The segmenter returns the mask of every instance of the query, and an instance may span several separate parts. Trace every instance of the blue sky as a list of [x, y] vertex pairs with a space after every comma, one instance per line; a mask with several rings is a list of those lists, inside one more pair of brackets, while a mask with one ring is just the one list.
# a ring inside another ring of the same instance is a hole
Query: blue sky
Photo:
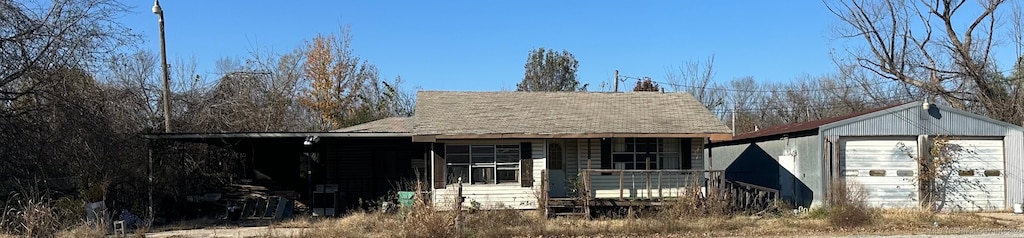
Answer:
[[[678, 67], [683, 61], [702, 60], [714, 54], [717, 81], [725, 81], [742, 76], [753, 76], [756, 80], [773, 81], [789, 80], [806, 75], [819, 75], [835, 71], [830, 52], [835, 44], [830, 30], [836, 19], [819, 1], [454, 1], [226, 1], [167, 0], [160, 2], [165, 12], [169, 61], [196, 57], [199, 73], [207, 78], [216, 78], [216, 61], [223, 57], [245, 57], [254, 49], [288, 52], [320, 33], [336, 33], [341, 25], [351, 25], [355, 54], [377, 65], [384, 77], [391, 78], [401, 75], [407, 87], [420, 87], [427, 90], [513, 90], [522, 77], [525, 60], [529, 51], [537, 47], [569, 50], [579, 61], [578, 79], [595, 92], [601, 82], [611, 83], [615, 69], [623, 75], [636, 77], [649, 76], [657, 80], [664, 79], [667, 69]], [[156, 16], [150, 12], [151, 1], [133, 0], [129, 3], [136, 11], [124, 17], [122, 22], [145, 37], [144, 47], [155, 52], [160, 48]]]

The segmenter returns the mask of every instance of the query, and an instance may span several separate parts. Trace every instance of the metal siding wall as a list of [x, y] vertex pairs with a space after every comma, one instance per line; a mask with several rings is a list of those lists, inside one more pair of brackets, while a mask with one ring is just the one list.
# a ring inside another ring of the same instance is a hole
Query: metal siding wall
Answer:
[[846, 136], [866, 136], [895, 135], [918, 135], [922, 130], [923, 121], [920, 118], [921, 107], [913, 107], [909, 109], [866, 119], [848, 124], [828, 129], [821, 132], [823, 136], [835, 135]]
[[824, 157], [822, 155], [822, 140], [816, 135], [794, 138], [790, 138], [790, 146], [794, 148], [797, 152], [797, 156], [796, 161], [799, 174], [795, 174], [797, 179], [803, 183], [809, 189], [810, 194], [803, 194], [808, 191], [802, 191], [796, 195], [799, 196], [796, 202], [799, 204], [807, 204], [811, 205], [816, 204], [824, 199], [825, 192], [822, 186]]
[[[737, 145], [723, 146], [707, 148], [705, 150], [705, 159], [710, 162], [709, 170], [724, 170], [729, 165], [734, 162], [739, 155], [750, 145], [748, 144], [741, 144]], [[710, 149], [710, 153], [706, 152]]]
[[1004, 139], [1005, 167], [1005, 172], [1004, 176], [1006, 184], [1006, 207], [1011, 207], [1015, 203], [1024, 203], [1024, 191], [1021, 190], [1024, 186], [1024, 158], [1021, 157], [1024, 152], [1022, 148], [1024, 144], [1024, 134], [1020, 131], [1011, 131]]
[[[712, 166], [708, 170], [725, 170], [729, 166], [745, 151], [750, 147], [750, 143], [746, 144], [723, 146], [709, 148], [711, 151], [711, 162]], [[753, 143], [755, 144], [767, 153], [773, 156], [781, 155], [785, 148], [785, 142], [781, 140], [773, 140], [769, 141], [764, 141]], [[705, 154], [705, 159], [708, 159]]]

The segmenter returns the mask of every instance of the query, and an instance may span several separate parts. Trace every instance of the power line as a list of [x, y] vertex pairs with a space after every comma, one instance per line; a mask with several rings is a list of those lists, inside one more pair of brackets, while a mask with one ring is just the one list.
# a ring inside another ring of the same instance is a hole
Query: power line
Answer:
[[763, 93], [780, 93], [803, 92], [814, 92], [838, 90], [857, 89], [861, 89], [865, 87], [881, 85], [889, 83], [901, 83], [898, 81], [881, 80], [881, 81], [868, 83], [865, 84], [861, 83], [854, 85], [834, 87], [811, 89], [791, 89], [769, 90], [745, 90], [721, 87], [712, 87], [691, 85], [679, 84], [661, 81], [653, 81], [656, 83], [663, 85], [667, 85], [671, 86], [689, 88], [709, 90], [715, 91], [734, 92]]
[[834, 87], [810, 89], [791, 89], [769, 90], [744, 90], [725, 87], [710, 87], [703, 85], [691, 85], [661, 81], [655, 81], [650, 77], [641, 77], [618, 75], [620, 79], [617, 81], [624, 82], [629, 79], [642, 80], [649, 80], [662, 86], [666, 85], [676, 87], [696, 89], [701, 89], [714, 91], [731, 92], [763, 93], [782, 93], [805, 92], [814, 92], [840, 90], [857, 89], [861, 89], [868, 87], [894, 83], [899, 84], [904, 82], [892, 80], [879, 80], [874, 82], [864, 83], [856, 83], [852, 85]]
[[[785, 105], [769, 106], [759, 106], [755, 105], [751, 106], [737, 107], [736, 111], [750, 112], [751, 111], [773, 111], [784, 110], [789, 111], [796, 110], [805, 111], [803, 110], [821, 111], [837, 109], [845, 109], [852, 108], [851, 106], [839, 103], [823, 101], [809, 101], [802, 106]], [[894, 97], [879, 98], [873, 102], [862, 102], [869, 107], [889, 102], [902, 103], [912, 101], [918, 98], [915, 96], [898, 96]], [[734, 108], [726, 106], [728, 105], [723, 103], [721, 107], [711, 108], [708, 109], [716, 114], [727, 114], [732, 112]]]

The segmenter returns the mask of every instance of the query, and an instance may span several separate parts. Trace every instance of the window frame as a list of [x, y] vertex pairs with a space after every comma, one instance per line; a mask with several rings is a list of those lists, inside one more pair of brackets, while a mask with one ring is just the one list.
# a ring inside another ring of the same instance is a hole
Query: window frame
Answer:
[[[462, 181], [468, 185], [503, 185], [520, 184], [522, 167], [520, 157], [522, 150], [519, 144], [445, 144], [446, 171], [450, 172], [452, 167], [460, 167], [466, 169], [457, 175], [447, 172], [447, 184], [456, 184], [458, 176], [464, 176]], [[451, 156], [455, 156], [466, 159], [465, 161], [453, 162], [449, 159]], [[453, 150], [458, 153], [451, 153], [452, 148], [464, 148], [467, 150]], [[509, 179], [507, 171], [513, 171], [513, 179]], [[479, 179], [478, 175], [485, 178]]]
[[[676, 151], [668, 151], [666, 143], [681, 142], [677, 140], [667, 140], [663, 138], [616, 138], [612, 140], [612, 150], [611, 154], [612, 158], [612, 165], [614, 169], [631, 170], [647, 170], [647, 156], [651, 155], [650, 170], [659, 170], [666, 169], [665, 160], [682, 156], [681, 148], [677, 148]], [[631, 157], [631, 161], [625, 162], [623, 157]], [[638, 151], [639, 148], [646, 148], [647, 150]]]

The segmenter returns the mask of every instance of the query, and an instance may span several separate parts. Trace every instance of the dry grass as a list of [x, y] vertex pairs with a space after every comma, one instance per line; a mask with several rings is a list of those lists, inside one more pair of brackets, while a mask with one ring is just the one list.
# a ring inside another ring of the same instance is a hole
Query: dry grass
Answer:
[[[462, 212], [459, 220], [455, 211], [438, 209], [418, 200], [413, 208], [403, 212], [391, 212], [367, 210], [352, 213], [342, 218], [318, 218], [301, 217], [269, 225], [254, 237], [507, 237], [514, 236], [537, 237], [652, 236], [664, 237], [716, 236], [758, 236], [883, 234], [960, 233], [1015, 228], [1019, 223], [1008, 224], [999, 222], [994, 219], [967, 213], [936, 214], [923, 209], [883, 210], [869, 208], [856, 196], [847, 195], [840, 201], [833, 201], [833, 206], [819, 208], [800, 214], [780, 210], [755, 216], [723, 207], [724, 202], [681, 199], [667, 205], [658, 212], [616, 219], [569, 219], [565, 218], [547, 219], [538, 211], [511, 210], [498, 206], [482, 210], [467, 210]], [[60, 213], [47, 208], [45, 203], [38, 203], [27, 210], [2, 214], [9, 227], [23, 227], [18, 230], [0, 230], [0, 237], [104, 237], [104, 231], [81, 225], [65, 226], [56, 219]], [[223, 225], [214, 220], [194, 220], [160, 228], [160, 230], [200, 228]], [[31, 223], [14, 226], [17, 221]]]
[[[481, 237], [506, 237], [513, 236], [538, 237], [645, 236], [775, 236], [798, 235], [826, 235], [954, 233], [990, 231], [1011, 228], [996, 221], [971, 214], [933, 214], [920, 210], [875, 210], [872, 222], [856, 227], [835, 227], [827, 217], [795, 216], [760, 217], [756, 216], [711, 216], [670, 219], [658, 216], [618, 219], [541, 219], [535, 211], [496, 210], [467, 213], [461, 228], [456, 234], [452, 212], [434, 210], [430, 215], [408, 216], [379, 213], [355, 213], [343, 218], [294, 221], [286, 222], [273, 227], [307, 227], [303, 232], [291, 235], [280, 234], [271, 231], [260, 237]], [[940, 226], [934, 227], [936, 221]]]

